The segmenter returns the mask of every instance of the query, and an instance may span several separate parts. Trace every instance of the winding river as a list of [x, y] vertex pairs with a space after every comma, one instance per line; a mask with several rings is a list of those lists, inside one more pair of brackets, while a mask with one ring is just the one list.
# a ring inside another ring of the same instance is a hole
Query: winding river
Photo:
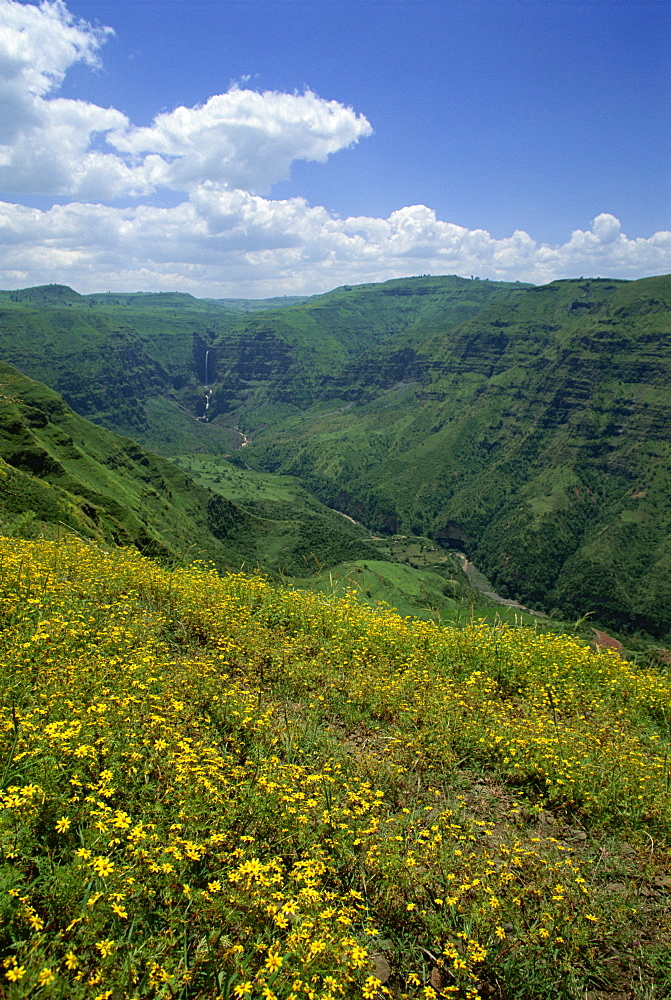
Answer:
[[523, 611], [542, 618], [548, 618], [546, 614], [529, 608], [514, 599], [507, 599], [495, 592], [491, 583], [477, 567], [462, 553], [457, 553], [459, 560], [471, 586], [485, 596], [502, 605]]

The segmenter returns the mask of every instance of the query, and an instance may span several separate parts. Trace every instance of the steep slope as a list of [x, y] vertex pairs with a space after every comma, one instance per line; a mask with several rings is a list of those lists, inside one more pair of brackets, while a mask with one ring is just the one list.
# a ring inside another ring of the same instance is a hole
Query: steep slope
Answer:
[[338, 385], [338, 406], [324, 398], [319, 405], [265, 429], [258, 413], [251, 454], [265, 468], [300, 476], [324, 500], [381, 531], [413, 530], [465, 549], [481, 563], [501, 589], [530, 602], [576, 615], [592, 610], [611, 625], [664, 635], [671, 621], [671, 477], [668, 470], [671, 421], [671, 278], [661, 277], [634, 282], [566, 281], [526, 291], [522, 298], [490, 306], [473, 319], [444, 333], [415, 338], [414, 346], [370, 358], [348, 370], [348, 382]]
[[[283, 412], [308, 405], [319, 395], [324, 378], [334, 376], [345, 364], [389, 338], [420, 325], [453, 324], [480, 311], [490, 302], [521, 294], [525, 286], [451, 278], [419, 278], [341, 289], [303, 301], [273, 299], [260, 302], [199, 300], [178, 293], [80, 295], [65, 286], [45, 286], [0, 294], [0, 351], [5, 360], [57, 390], [78, 413], [119, 433], [129, 434], [151, 448], [170, 455], [199, 451], [223, 454], [241, 442], [235, 428], [243, 410], [264, 408], [267, 418], [276, 406]], [[212, 389], [205, 422], [205, 385]]]
[[262, 517], [202, 486], [172, 462], [147, 452], [134, 442], [99, 427], [76, 415], [54, 391], [24, 376], [9, 365], [0, 362], [0, 513], [6, 524], [31, 510], [42, 523], [73, 528], [89, 537], [135, 545], [143, 551], [170, 559], [208, 558], [220, 567], [244, 565], [294, 573], [313, 571], [315, 567], [375, 554], [362, 531], [314, 501], [300, 521]]

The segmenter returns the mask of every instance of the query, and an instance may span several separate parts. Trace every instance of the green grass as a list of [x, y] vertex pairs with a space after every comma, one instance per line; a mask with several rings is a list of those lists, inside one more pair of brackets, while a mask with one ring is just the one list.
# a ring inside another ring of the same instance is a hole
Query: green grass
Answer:
[[176, 457], [174, 461], [180, 467], [186, 469], [203, 483], [214, 489], [218, 488], [222, 494], [235, 501], [246, 501], [262, 505], [268, 503], [298, 508], [315, 504], [314, 500], [295, 477], [267, 474], [234, 465], [225, 459], [218, 458], [205, 454], [189, 454]]
[[[305, 300], [198, 300], [180, 293], [79, 295], [65, 286], [47, 286], [0, 294], [0, 346], [5, 360], [60, 392], [77, 412], [167, 454], [178, 454], [191, 440], [179, 407], [196, 414], [201, 403], [205, 351], [210, 350], [210, 378], [216, 385], [210, 417], [215, 419], [238, 410], [252, 394], [256, 406], [283, 404], [303, 405], [317, 397], [320, 379], [372, 344], [441, 315], [451, 323], [479, 311], [489, 301], [519, 293], [524, 286], [471, 282], [449, 277], [389, 282], [379, 286], [363, 286]], [[221, 444], [212, 428], [202, 434], [215, 453], [221, 453]], [[171, 407], [152, 402], [159, 397]], [[221, 435], [225, 446], [228, 430]]]
[[457, 592], [457, 586], [452, 586], [440, 575], [426, 572], [420, 573], [411, 567], [384, 561], [370, 560], [356, 560], [336, 566], [327, 573], [323, 572], [312, 580], [299, 581], [301, 586], [342, 597], [349, 591], [355, 592], [363, 603], [375, 604], [383, 602], [397, 610], [400, 614], [435, 620], [451, 619], [460, 604], [450, 595]]
[[293, 577], [306, 577], [358, 556], [376, 558], [379, 554], [366, 528], [353, 524], [336, 511], [329, 509], [310, 495], [298, 479], [288, 476], [275, 476], [235, 465], [225, 459], [204, 455], [179, 456], [175, 461], [205, 487], [232, 502], [254, 517], [262, 528], [255, 539], [250, 539], [246, 565]]

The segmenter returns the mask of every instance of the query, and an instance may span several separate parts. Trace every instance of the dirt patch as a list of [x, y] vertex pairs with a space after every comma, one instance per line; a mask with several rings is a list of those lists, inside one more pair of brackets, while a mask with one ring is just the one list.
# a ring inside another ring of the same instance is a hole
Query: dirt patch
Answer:
[[597, 649], [597, 651], [601, 649], [612, 649], [619, 653], [624, 649], [623, 644], [613, 637], [597, 629], [593, 629], [594, 639], [590, 645]]

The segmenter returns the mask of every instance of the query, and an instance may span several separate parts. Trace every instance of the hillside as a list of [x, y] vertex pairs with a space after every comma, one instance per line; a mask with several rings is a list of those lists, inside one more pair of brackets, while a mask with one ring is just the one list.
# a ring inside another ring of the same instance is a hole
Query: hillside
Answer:
[[671, 517], [669, 463], [671, 428], [671, 278], [665, 277], [632, 282], [568, 281], [530, 290], [510, 302], [490, 305], [476, 317], [443, 333], [395, 339], [396, 352], [380, 351], [346, 367], [334, 381], [338, 395], [329, 401], [330, 385], [325, 383], [319, 404], [265, 424], [263, 410], [253, 410], [240, 422], [255, 443], [245, 458], [273, 471], [297, 474], [325, 501], [380, 531], [411, 531], [463, 549], [487, 571], [501, 591], [570, 617], [592, 611], [611, 627], [666, 635], [671, 621]]
[[69, 536], [57, 542], [0, 539], [1, 674], [0, 795], [2, 993], [5, 998], [183, 1000], [297, 999], [498, 1000], [582, 1000], [586, 997], [667, 998], [671, 989], [669, 954], [669, 677], [636, 668], [610, 653], [595, 654], [571, 638], [474, 622], [465, 628], [441, 628], [356, 602], [277, 589], [259, 577], [220, 576], [195, 566], [170, 573], [132, 550], [107, 550]]
[[57, 393], [0, 362], [0, 516], [7, 527], [29, 515], [52, 532], [69, 527], [88, 537], [137, 547], [142, 551], [174, 562], [202, 558], [213, 561], [219, 568], [247, 566], [299, 575], [314, 572], [314, 567], [377, 554], [363, 531], [317, 502], [296, 485], [293, 510], [275, 507], [258, 513], [228, 499], [219, 492], [203, 486], [170, 461], [147, 452], [136, 443], [90, 423], [72, 411]]
[[[178, 294], [80, 296], [61, 285], [0, 294], [0, 349], [7, 360], [61, 392], [76, 411], [194, 469], [193, 456], [230, 458], [256, 472], [294, 476], [323, 507], [339, 509], [379, 535], [408, 534], [465, 552], [489, 576], [500, 593], [569, 620], [594, 612], [596, 621], [625, 635], [643, 634], [662, 644], [671, 642], [671, 445], [671, 277], [626, 282], [603, 279], [560, 281], [541, 287], [426, 276], [340, 289], [304, 300], [202, 301]], [[295, 538], [312, 499], [292, 518], [283, 499], [275, 509], [256, 507], [257, 516], [293, 520]], [[217, 491], [224, 499], [232, 478], [225, 474]]]

